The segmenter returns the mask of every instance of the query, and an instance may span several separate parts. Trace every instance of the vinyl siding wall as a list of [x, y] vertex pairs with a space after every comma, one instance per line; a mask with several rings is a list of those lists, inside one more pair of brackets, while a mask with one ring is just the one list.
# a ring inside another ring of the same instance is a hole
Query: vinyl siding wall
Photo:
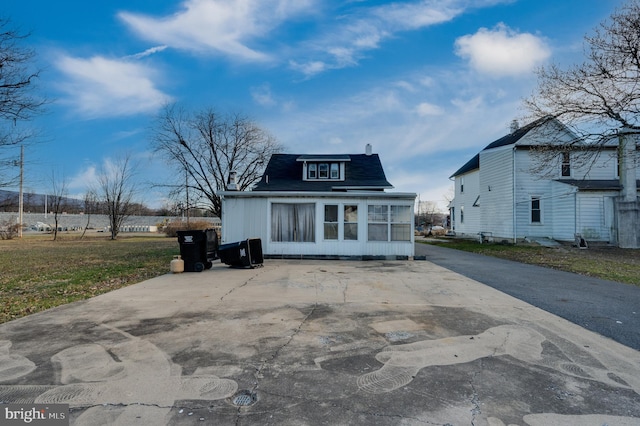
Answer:
[[480, 152], [480, 191], [481, 219], [479, 232], [491, 232], [494, 238], [503, 239], [513, 239], [513, 146], [508, 146]]
[[[481, 208], [474, 205], [480, 194], [480, 176], [479, 169], [455, 178], [455, 199], [453, 205], [455, 208], [454, 229], [457, 235], [475, 235], [480, 232], [481, 214]], [[464, 191], [461, 191], [461, 184], [464, 179]], [[461, 221], [461, 215], [464, 210], [464, 221]]]

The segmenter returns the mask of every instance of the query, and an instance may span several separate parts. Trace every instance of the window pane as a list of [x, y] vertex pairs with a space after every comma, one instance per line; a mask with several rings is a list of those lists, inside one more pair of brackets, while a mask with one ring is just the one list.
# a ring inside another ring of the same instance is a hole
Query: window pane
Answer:
[[328, 164], [324, 163], [320, 163], [318, 167], [319, 171], [319, 178], [328, 178]]
[[344, 226], [344, 240], [358, 240], [358, 224], [356, 223], [345, 223]]
[[391, 224], [391, 241], [410, 241], [411, 239], [410, 233], [411, 229], [410, 224]]
[[391, 206], [391, 223], [411, 223], [411, 217], [410, 206]]
[[357, 222], [358, 220], [358, 214], [357, 209], [358, 209], [357, 205], [345, 205], [344, 208], [344, 221], [347, 222]]
[[338, 223], [325, 223], [324, 226], [324, 239], [327, 240], [337, 240], [338, 238]]
[[368, 208], [368, 222], [388, 222], [388, 216], [387, 212], [389, 207], [385, 205], [369, 205]]
[[317, 165], [313, 163], [309, 164], [308, 165], [308, 177], [309, 179], [313, 179], [317, 178]]
[[388, 235], [387, 237], [388, 228], [388, 224], [373, 224], [369, 223], [368, 226], [368, 241], [388, 241]]
[[337, 163], [332, 163], [330, 166], [331, 179], [338, 179], [339, 177], [339, 164]]
[[338, 220], [338, 206], [336, 205], [325, 205], [324, 217], [324, 221], [327, 222], [337, 222]]

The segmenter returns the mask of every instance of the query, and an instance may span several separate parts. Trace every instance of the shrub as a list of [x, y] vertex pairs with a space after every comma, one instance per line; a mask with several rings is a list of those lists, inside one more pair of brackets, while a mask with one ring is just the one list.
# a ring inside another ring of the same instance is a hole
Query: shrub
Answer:
[[5, 240], [10, 240], [14, 238], [18, 235], [19, 231], [21, 225], [16, 222], [15, 218], [10, 218], [0, 222], [0, 239]]
[[167, 237], [177, 237], [177, 231], [190, 230], [201, 230], [213, 228], [213, 226], [210, 222], [206, 221], [190, 221], [187, 225], [186, 221], [179, 220], [177, 221], [173, 221], [167, 224], [164, 228], [164, 232]]

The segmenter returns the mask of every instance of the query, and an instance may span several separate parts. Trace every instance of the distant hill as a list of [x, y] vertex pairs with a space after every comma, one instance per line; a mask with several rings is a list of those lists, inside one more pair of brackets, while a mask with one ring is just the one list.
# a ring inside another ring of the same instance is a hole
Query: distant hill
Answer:
[[[37, 210], [39, 209], [44, 210], [45, 203], [48, 196], [43, 194], [29, 193], [25, 192], [23, 195], [23, 201], [25, 209], [33, 210]], [[18, 206], [19, 200], [19, 192], [13, 191], [0, 190], [0, 210], [10, 210]], [[84, 209], [84, 201], [73, 198], [66, 197], [63, 204], [69, 209]]]

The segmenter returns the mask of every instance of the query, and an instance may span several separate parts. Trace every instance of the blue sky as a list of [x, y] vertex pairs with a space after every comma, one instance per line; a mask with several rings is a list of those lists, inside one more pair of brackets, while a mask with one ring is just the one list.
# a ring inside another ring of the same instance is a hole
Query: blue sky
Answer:
[[[29, 124], [40, 132], [39, 142], [26, 148], [25, 189], [46, 193], [52, 173], [66, 177], [71, 195], [83, 194], [101, 165], [124, 153], [131, 153], [139, 164], [139, 178], [142, 183], [167, 181], [167, 167], [153, 155], [149, 139], [154, 118], [164, 104], [174, 102], [193, 111], [208, 108], [246, 113], [277, 138], [289, 153], [363, 153], [368, 142], [379, 155], [394, 191], [417, 193], [422, 201], [437, 201], [442, 208], [452, 193], [449, 176], [484, 146], [507, 133], [511, 121], [523, 114], [520, 101], [535, 89], [535, 67], [551, 63], [566, 65], [583, 60], [583, 37], [622, 4], [622, 0], [453, 0], [399, 1], [334, 0], [125, 0], [94, 1], [4, 0], [0, 13], [12, 20], [13, 25], [31, 33], [27, 43], [37, 52], [37, 66], [43, 69], [37, 91], [51, 100], [45, 113]], [[156, 208], [163, 202], [162, 190], [145, 188], [140, 200]]]

